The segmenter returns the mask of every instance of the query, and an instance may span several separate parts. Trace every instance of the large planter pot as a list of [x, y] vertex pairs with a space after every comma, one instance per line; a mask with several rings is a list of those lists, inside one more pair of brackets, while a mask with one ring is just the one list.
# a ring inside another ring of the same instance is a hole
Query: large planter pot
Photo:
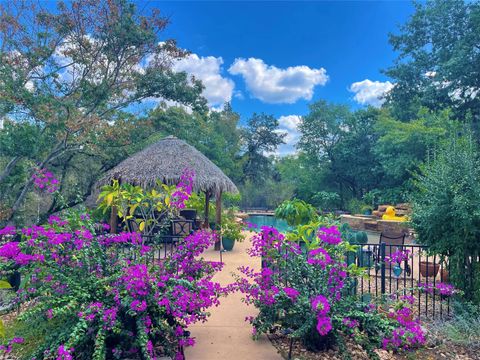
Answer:
[[434, 263], [432, 262], [420, 261], [420, 272], [423, 277], [436, 277], [438, 273], [440, 268], [440, 264]]
[[230, 239], [226, 237], [222, 237], [222, 241], [223, 249], [227, 251], [231, 251], [233, 249], [235, 242], [235, 240], [234, 239]]

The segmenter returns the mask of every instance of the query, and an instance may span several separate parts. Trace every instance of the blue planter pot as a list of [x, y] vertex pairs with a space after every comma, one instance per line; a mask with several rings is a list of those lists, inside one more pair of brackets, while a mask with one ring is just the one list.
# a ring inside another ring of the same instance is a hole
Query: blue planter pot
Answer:
[[235, 242], [235, 240], [234, 239], [230, 239], [225, 237], [222, 237], [222, 241], [223, 249], [227, 251], [231, 251], [233, 249]]
[[396, 277], [399, 277], [402, 273], [403, 269], [398, 264], [393, 267], [393, 272]]

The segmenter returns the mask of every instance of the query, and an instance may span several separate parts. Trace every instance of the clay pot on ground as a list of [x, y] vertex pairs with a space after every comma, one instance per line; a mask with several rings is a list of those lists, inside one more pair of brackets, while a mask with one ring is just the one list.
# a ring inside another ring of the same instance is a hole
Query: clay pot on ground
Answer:
[[440, 268], [440, 264], [424, 261], [420, 261], [420, 272], [423, 277], [435, 277], [438, 273]]

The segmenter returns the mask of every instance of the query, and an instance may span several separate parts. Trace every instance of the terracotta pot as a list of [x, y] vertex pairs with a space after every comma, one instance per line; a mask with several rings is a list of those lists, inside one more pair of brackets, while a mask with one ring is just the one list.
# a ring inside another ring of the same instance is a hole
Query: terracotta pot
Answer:
[[432, 262], [420, 261], [420, 272], [423, 277], [431, 277], [435, 277], [438, 273], [440, 268], [440, 264], [434, 263]]
[[449, 280], [449, 273], [447, 269], [441, 269], [440, 275], [441, 279], [441, 282], [448, 282]]

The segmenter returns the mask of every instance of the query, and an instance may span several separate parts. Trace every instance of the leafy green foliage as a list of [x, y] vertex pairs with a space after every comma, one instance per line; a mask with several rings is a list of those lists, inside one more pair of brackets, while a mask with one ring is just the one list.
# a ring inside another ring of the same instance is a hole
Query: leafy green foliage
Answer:
[[476, 274], [479, 270], [475, 260], [480, 251], [479, 239], [480, 219], [480, 213], [478, 206], [480, 199], [480, 189], [478, 185], [480, 178], [480, 167], [478, 153], [476, 146], [469, 138], [454, 140], [436, 153], [434, 159], [425, 165], [416, 179], [416, 191], [412, 196], [413, 212], [411, 221], [421, 243], [429, 246], [432, 252], [449, 257], [451, 276], [458, 287], [465, 291], [468, 296], [478, 296], [478, 290], [472, 289], [469, 281], [465, 281], [465, 271]]
[[295, 226], [308, 223], [313, 221], [318, 218], [317, 212], [315, 208], [311, 205], [302, 200], [296, 199], [285, 201], [276, 208], [275, 213], [276, 217], [287, 221], [288, 225]]
[[475, 351], [480, 347], [480, 311], [479, 306], [471, 303], [456, 301], [452, 303], [453, 311], [453, 317], [440, 323], [434, 323], [432, 332], [441, 340], [445, 339], [449, 342], [459, 345], [465, 346]]
[[395, 85], [389, 95], [389, 103], [394, 109], [395, 117], [405, 121], [415, 117], [420, 106], [425, 106], [433, 110], [450, 108], [455, 112], [458, 118], [468, 121], [468, 114], [473, 115], [473, 120], [478, 123], [480, 104], [477, 92], [480, 87], [480, 81], [478, 64], [480, 57], [477, 46], [480, 40], [480, 6], [478, 2], [461, 2], [453, 0], [441, 0], [415, 3], [415, 11], [407, 23], [402, 25], [399, 33], [390, 35], [390, 42], [399, 55], [392, 66], [385, 73], [394, 79]]
[[241, 223], [236, 219], [234, 211], [230, 210], [225, 211], [222, 217], [221, 232], [221, 236], [228, 239], [237, 241], [241, 242], [246, 238], [242, 231], [243, 227]]

